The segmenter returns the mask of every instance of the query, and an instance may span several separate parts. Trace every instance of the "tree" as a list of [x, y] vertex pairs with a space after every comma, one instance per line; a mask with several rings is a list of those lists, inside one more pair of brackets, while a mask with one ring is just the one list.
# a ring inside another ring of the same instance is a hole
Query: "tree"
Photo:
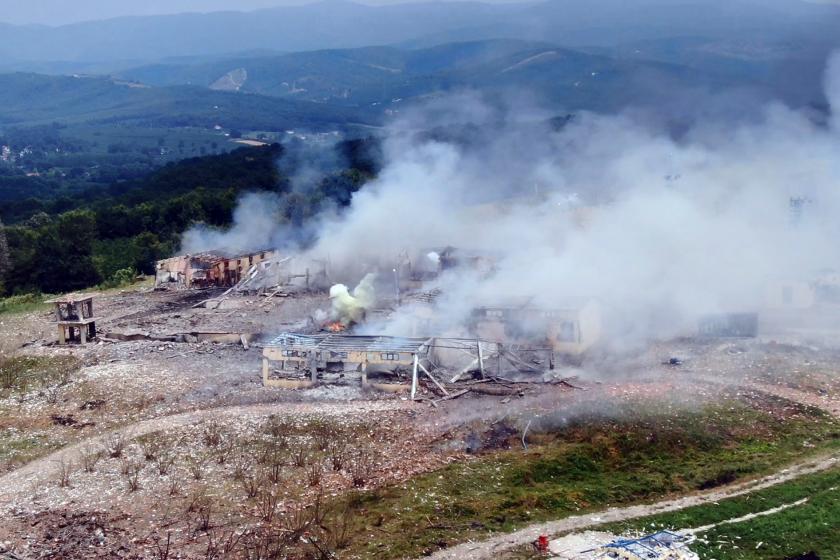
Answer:
[[0, 294], [4, 293], [5, 289], [5, 280], [8, 275], [11, 268], [11, 264], [8, 245], [6, 237], [5, 228], [0, 220]]

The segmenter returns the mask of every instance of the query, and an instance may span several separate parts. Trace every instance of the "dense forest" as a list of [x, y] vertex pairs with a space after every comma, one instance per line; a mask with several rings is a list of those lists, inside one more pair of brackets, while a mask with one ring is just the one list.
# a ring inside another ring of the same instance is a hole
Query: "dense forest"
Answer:
[[[264, 190], [281, 196], [282, 220], [293, 226], [301, 226], [327, 204], [343, 207], [349, 204], [352, 194], [378, 171], [379, 145], [375, 139], [357, 139], [314, 148], [298, 143], [243, 148], [224, 154], [193, 158], [170, 164], [140, 179], [116, 182], [105, 188], [99, 187], [68, 196], [58, 189], [58, 196], [44, 196], [0, 203], [0, 215], [9, 216], [0, 241], [0, 295], [35, 292], [54, 293], [85, 288], [135, 273], [153, 273], [155, 260], [172, 255], [178, 250], [181, 233], [198, 222], [219, 227], [229, 226], [238, 197], [247, 192]], [[313, 179], [309, 173], [306, 185], [296, 184], [298, 168], [317, 165], [322, 172]], [[8, 246], [8, 258], [4, 259], [4, 236]]]

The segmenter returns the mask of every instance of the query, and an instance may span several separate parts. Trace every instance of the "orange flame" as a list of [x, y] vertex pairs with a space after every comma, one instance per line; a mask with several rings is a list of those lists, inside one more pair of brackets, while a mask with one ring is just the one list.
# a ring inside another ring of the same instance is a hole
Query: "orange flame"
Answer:
[[326, 324], [325, 327], [326, 330], [336, 333], [345, 331], [347, 327], [340, 321], [335, 321]]

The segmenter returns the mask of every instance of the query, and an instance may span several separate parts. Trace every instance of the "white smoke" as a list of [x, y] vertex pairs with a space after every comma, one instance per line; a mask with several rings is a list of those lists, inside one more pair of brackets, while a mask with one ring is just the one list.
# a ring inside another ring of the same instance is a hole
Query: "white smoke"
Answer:
[[[471, 115], [492, 115], [474, 134], [484, 134], [467, 147], [444, 141], [418, 140], [413, 134], [427, 119], [421, 112], [398, 123], [387, 145], [388, 163], [378, 178], [355, 195], [350, 213], [324, 224], [310, 256], [331, 255], [334, 270], [401, 254], [428, 255], [431, 248], [446, 246], [497, 253], [497, 271], [491, 278], [454, 271], [438, 280], [449, 325], [462, 323], [470, 309], [484, 302], [523, 296], [544, 307], [564, 307], [572, 298], [596, 298], [613, 314], [613, 328], [629, 338], [672, 333], [705, 312], [751, 310], [761, 305], [767, 284], [783, 279], [811, 280], [819, 269], [840, 268], [840, 249], [834, 241], [840, 230], [834, 217], [840, 210], [840, 135], [809, 120], [804, 113], [771, 103], [758, 123], [707, 122], [677, 139], [629, 113], [616, 116], [581, 114], [560, 131], [521, 124], [513, 112], [499, 126], [494, 111], [477, 106], [463, 109]], [[840, 58], [834, 56], [826, 76], [827, 92], [836, 116], [840, 111]], [[799, 228], [791, 227], [791, 198], [811, 199]]]
[[278, 247], [282, 240], [283, 225], [280, 216], [280, 199], [276, 194], [262, 192], [258, 193], [249, 193], [241, 197], [233, 215], [233, 225], [227, 230], [204, 225], [198, 225], [188, 230], [182, 237], [181, 253], [192, 254], [208, 251], [222, 251], [235, 254]]
[[[703, 313], [754, 310], [762, 306], [767, 286], [783, 281], [812, 281], [820, 270], [840, 268], [840, 246], [834, 242], [840, 232], [840, 114], [840, 53], [828, 63], [825, 92], [833, 112], [830, 127], [810, 119], [812, 115], [771, 102], [748, 120], [735, 121], [716, 114], [675, 137], [645, 111], [628, 111], [620, 115], [580, 114], [559, 129], [549, 124], [540, 111], [518, 107], [501, 111], [472, 93], [436, 99], [430, 110], [409, 111], [390, 128], [385, 146], [386, 164], [379, 176], [354, 195], [351, 208], [340, 216], [323, 214], [315, 225], [318, 240], [301, 258], [329, 261], [333, 281], [354, 282], [371, 270], [392, 271], [408, 258], [421, 268], [439, 265], [442, 246], [494, 256], [493, 274], [468, 268], [449, 270], [425, 288], [441, 288], [442, 294], [433, 333], [418, 333], [414, 307], [375, 328], [393, 335], [455, 333], [475, 306], [529, 298], [537, 306], [562, 308], [581, 298], [597, 299], [608, 312], [613, 336], [629, 340], [678, 333]], [[206, 228], [190, 231], [184, 238], [184, 250], [279, 245], [284, 237], [276, 197], [248, 195], [236, 210], [234, 227], [224, 233]], [[333, 300], [354, 303], [336, 314], [343, 318], [370, 306], [350, 301], [362, 297], [346, 289]], [[793, 227], [791, 200], [809, 200]], [[451, 141], [445, 123], [458, 122]], [[423, 134], [431, 126], [440, 126], [441, 134]]]

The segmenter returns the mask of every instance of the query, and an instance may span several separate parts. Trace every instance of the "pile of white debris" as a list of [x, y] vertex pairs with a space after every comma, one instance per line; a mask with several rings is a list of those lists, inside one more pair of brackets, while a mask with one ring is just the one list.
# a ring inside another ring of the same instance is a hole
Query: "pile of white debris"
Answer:
[[663, 531], [635, 538], [620, 538], [610, 533], [589, 531], [573, 534], [550, 542], [550, 550], [555, 560], [599, 560], [606, 559], [629, 560], [699, 560], [699, 556], [688, 548], [689, 544], [694, 541], [694, 537], [669, 531]]

